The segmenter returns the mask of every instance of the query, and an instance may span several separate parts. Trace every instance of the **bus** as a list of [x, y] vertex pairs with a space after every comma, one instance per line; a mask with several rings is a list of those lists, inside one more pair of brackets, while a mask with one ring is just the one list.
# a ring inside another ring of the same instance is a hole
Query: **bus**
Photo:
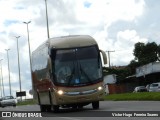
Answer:
[[39, 104], [41, 112], [47, 111], [51, 111], [58, 112], [60, 108], [83, 108], [84, 105], [92, 104], [93, 109], [99, 109], [99, 101], [103, 100], [104, 95], [103, 78], [102, 65], [107, 63], [107, 60], [105, 52], [99, 49], [97, 42], [89, 35], [70, 35], [68, 36], [64, 36], [60, 37], [50, 38], [41, 45], [35, 50], [32, 53], [32, 81], [33, 97], [37, 100], [37, 104]]

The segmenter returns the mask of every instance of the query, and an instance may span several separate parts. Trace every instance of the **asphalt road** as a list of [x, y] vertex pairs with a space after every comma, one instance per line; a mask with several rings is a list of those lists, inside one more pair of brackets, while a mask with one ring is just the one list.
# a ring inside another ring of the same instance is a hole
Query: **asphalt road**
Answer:
[[[98, 110], [93, 110], [91, 105], [89, 105], [85, 107], [82, 109], [77, 110], [69, 109], [61, 109], [59, 113], [52, 113], [54, 112], [47, 113], [37, 114], [39, 115], [46, 116], [48, 117], [36, 118], [23, 118], [24, 119], [28, 119], [33, 120], [37, 119], [38, 120], [44, 120], [42, 119], [49, 120], [90, 120], [88, 119], [97, 120], [140, 120], [159, 120], [160, 118], [160, 102], [158, 101], [101, 101], [100, 104], [100, 109]], [[22, 112], [29, 111], [35, 111], [38, 113], [40, 110], [38, 105], [27, 105], [29, 106], [24, 106], [10, 107], [0, 108], [0, 111], [24, 111]], [[22, 118], [0, 118], [0, 120], [13, 120], [22, 119]], [[156, 117], [151, 117], [149, 116], [153, 115]], [[145, 117], [145, 115], [148, 116], [150, 117]], [[137, 116], [139, 117], [134, 117]], [[157, 116], [158, 114], [158, 118]]]

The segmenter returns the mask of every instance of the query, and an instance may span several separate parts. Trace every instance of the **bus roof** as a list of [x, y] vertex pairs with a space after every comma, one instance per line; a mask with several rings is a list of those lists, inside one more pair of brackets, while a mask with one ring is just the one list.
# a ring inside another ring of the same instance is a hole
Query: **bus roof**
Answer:
[[50, 42], [50, 47], [57, 48], [68, 48], [81, 47], [86, 46], [97, 45], [97, 43], [91, 36], [87, 35], [70, 35], [68, 36], [58, 37], [54, 38], [50, 38], [48, 42]]

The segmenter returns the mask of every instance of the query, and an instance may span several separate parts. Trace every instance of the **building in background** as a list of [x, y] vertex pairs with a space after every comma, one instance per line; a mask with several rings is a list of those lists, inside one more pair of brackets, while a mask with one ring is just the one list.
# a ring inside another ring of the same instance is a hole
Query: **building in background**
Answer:
[[147, 64], [143, 66], [141, 66], [137, 68], [136, 69], [136, 78], [140, 80], [140, 83], [144, 85], [149, 84], [155, 82], [160, 82], [160, 62], [154, 62]]

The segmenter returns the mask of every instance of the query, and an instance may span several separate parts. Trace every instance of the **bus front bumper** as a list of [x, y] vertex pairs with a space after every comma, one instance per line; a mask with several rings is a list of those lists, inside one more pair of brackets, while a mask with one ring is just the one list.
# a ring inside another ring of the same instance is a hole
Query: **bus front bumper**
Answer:
[[60, 94], [62, 95], [56, 94], [56, 95], [55, 99], [56, 98], [54, 102], [56, 105], [60, 105], [73, 104], [84, 103], [88, 103], [86, 102], [90, 103], [94, 101], [99, 101], [103, 100], [104, 96], [104, 90], [99, 90], [101, 91], [97, 91], [89, 94], [84, 94], [78, 93], [80, 94]]

